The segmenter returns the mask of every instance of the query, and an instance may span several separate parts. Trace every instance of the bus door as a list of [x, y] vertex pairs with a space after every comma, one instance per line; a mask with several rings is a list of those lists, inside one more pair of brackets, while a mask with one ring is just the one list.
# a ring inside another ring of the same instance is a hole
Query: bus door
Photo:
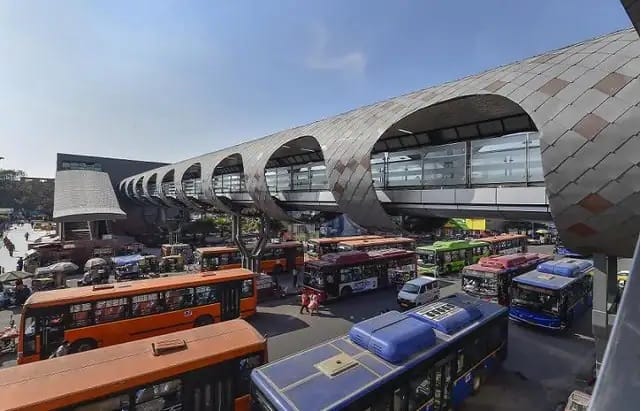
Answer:
[[240, 297], [241, 285], [239, 281], [232, 282], [221, 284], [221, 321], [239, 318], [240, 314]]
[[51, 354], [54, 353], [64, 340], [64, 331], [65, 327], [64, 320], [64, 307], [53, 307], [34, 313], [37, 319], [36, 330], [36, 335], [39, 342], [37, 349], [39, 349], [40, 359], [48, 359]]
[[434, 397], [434, 404], [433, 411], [443, 411], [451, 409], [451, 396], [453, 380], [452, 375], [454, 357], [451, 355], [446, 358], [437, 362], [433, 367], [434, 371], [435, 386]]
[[296, 266], [297, 247], [288, 247], [283, 250], [285, 255], [286, 261], [286, 270], [287, 272], [291, 272]]
[[190, 373], [183, 379], [185, 386], [183, 404], [185, 410], [204, 411], [232, 411], [234, 407], [233, 379], [236, 372], [232, 368], [230, 363], [219, 365], [218, 366], [210, 367]]

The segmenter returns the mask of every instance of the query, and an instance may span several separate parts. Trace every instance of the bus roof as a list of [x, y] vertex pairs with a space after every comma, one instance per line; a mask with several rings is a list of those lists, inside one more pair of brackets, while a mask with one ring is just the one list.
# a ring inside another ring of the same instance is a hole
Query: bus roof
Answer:
[[581, 276], [575, 277], [566, 277], [558, 275], [544, 273], [534, 270], [513, 278], [513, 281], [517, 283], [531, 286], [549, 290], [560, 290], [566, 287], [573, 282], [577, 280]]
[[309, 261], [306, 264], [319, 267], [327, 266], [344, 265], [355, 264], [370, 260], [401, 257], [410, 257], [415, 255], [414, 251], [392, 248], [390, 249], [371, 251], [367, 252], [358, 250], [335, 253], [330, 253], [323, 255], [320, 259]]
[[512, 239], [523, 238], [527, 238], [527, 236], [523, 234], [501, 234], [501, 235], [487, 237], [483, 237], [479, 240], [486, 242], [491, 243]]
[[197, 252], [201, 254], [218, 254], [234, 252], [238, 251], [238, 248], [234, 246], [213, 246], [211, 247], [205, 247], [197, 248], [196, 251]]
[[364, 235], [360, 236], [355, 236], [333, 237], [329, 237], [317, 238], [309, 239], [308, 242], [322, 244], [326, 244], [337, 243], [347, 241], [361, 240], [368, 239], [379, 239], [385, 237], [374, 235]]
[[[51, 410], [60, 408], [70, 403], [82, 402], [94, 397], [98, 398], [152, 381], [166, 379], [178, 373], [206, 366], [220, 357], [221, 362], [231, 358], [245, 356], [264, 347], [266, 340], [254, 328], [243, 320], [238, 319], [225, 322], [116, 345], [16, 367], [0, 369], [0, 394], [3, 409]], [[185, 340], [186, 348], [155, 356], [152, 344], [172, 340]], [[96, 394], [88, 397], [88, 391], [92, 391]]]
[[236, 279], [246, 279], [255, 277], [251, 270], [240, 268], [180, 275], [150, 279], [115, 283], [92, 287], [88, 286], [67, 288], [63, 289], [37, 292], [33, 293], [26, 302], [25, 306], [33, 307], [54, 305], [70, 303], [77, 301], [89, 301], [133, 295], [149, 292], [160, 291], [165, 289], [185, 287]]
[[[229, 246], [223, 246], [205, 247], [197, 248], [196, 251], [201, 254], [207, 253], [211, 253], [213, 254], [217, 253], [238, 252], [238, 247], [231, 245]], [[301, 242], [295, 241], [285, 241], [287, 242], [271, 243], [266, 244], [266, 248], [270, 249], [277, 248], [290, 248], [303, 245]]]
[[406, 243], [404, 244], [416, 242], [414, 239], [405, 237], [390, 237], [386, 238], [362, 239], [357, 240], [345, 241], [341, 241], [339, 244], [345, 245], [353, 247], [359, 247], [373, 245], [399, 244]]
[[569, 258], [564, 258], [556, 261], [548, 261], [541, 264], [536, 268], [539, 272], [558, 275], [568, 277], [573, 277], [593, 268], [593, 261]]
[[480, 240], [453, 240], [449, 241], [435, 241], [432, 245], [424, 246], [417, 247], [417, 251], [438, 251], [457, 250], [488, 245], [489, 244], [485, 242]]
[[[457, 294], [440, 300], [409, 313], [389, 312], [354, 325], [349, 336], [340, 337], [252, 370], [252, 381], [278, 410], [308, 410], [343, 409], [350, 403], [389, 381], [410, 368], [440, 352], [449, 342], [458, 339], [498, 316], [507, 314], [507, 308], [463, 295]], [[463, 328], [451, 334], [446, 334], [432, 326], [441, 322], [441, 317], [430, 317], [432, 310], [441, 310], [438, 314], [445, 313], [442, 320], [459, 320], [466, 316], [472, 321], [460, 321]], [[399, 361], [390, 362], [384, 359], [376, 349], [383, 346], [382, 353], [407, 352]], [[467, 316], [467, 311], [476, 313]], [[339, 358], [342, 364], [336, 367]]]

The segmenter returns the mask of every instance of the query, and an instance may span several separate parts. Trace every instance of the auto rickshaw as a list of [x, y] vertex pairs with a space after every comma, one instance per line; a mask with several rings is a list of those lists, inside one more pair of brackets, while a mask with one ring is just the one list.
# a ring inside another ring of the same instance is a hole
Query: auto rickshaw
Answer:
[[139, 262], [139, 266], [142, 274], [146, 275], [153, 274], [157, 274], [159, 271], [159, 264], [158, 257], [154, 255], [144, 255]]
[[40, 291], [51, 290], [58, 288], [58, 284], [56, 282], [56, 273], [50, 270], [46, 267], [40, 267], [35, 270], [35, 275], [33, 279], [31, 284], [33, 292]]
[[126, 256], [113, 257], [112, 260], [115, 267], [115, 277], [116, 281], [127, 280], [134, 280], [140, 278], [140, 269], [139, 262], [143, 256], [137, 255], [130, 255]]
[[160, 265], [160, 272], [179, 272], [184, 270], [184, 259], [182, 255], [172, 255], [166, 256], [161, 258]]
[[161, 248], [161, 255], [169, 257], [170, 256], [174, 256], [179, 254], [183, 256], [183, 260], [189, 263], [192, 263], [194, 257], [192, 247], [188, 244], [180, 243], [175, 244], [163, 244]]
[[23, 271], [30, 273], [35, 273], [36, 269], [40, 267], [40, 254], [36, 249], [31, 249], [26, 252], [23, 262]]

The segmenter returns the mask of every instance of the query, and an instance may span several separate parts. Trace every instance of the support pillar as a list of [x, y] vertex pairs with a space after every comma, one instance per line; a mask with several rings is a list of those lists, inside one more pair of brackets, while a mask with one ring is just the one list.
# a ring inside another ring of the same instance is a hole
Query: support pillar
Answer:
[[264, 252], [266, 246], [269, 240], [271, 230], [270, 229], [270, 223], [269, 218], [263, 215], [260, 222], [260, 230], [258, 242], [252, 251], [251, 257], [252, 265], [252, 271], [257, 272], [261, 272], [261, 258]]
[[241, 219], [240, 215], [236, 214], [231, 214], [232, 227], [231, 232], [232, 240], [239, 250], [241, 255], [241, 266], [246, 269], [251, 269], [251, 259], [249, 253], [247, 249], [243, 243], [241, 237]]
[[617, 275], [617, 265], [618, 261], [617, 257], [595, 254], [593, 258], [596, 269], [593, 276], [593, 299], [592, 322], [592, 329], [595, 340], [596, 362], [596, 369], [599, 370], [604, 356], [610, 333], [616, 314], [610, 312], [610, 308], [614, 302], [618, 292]]

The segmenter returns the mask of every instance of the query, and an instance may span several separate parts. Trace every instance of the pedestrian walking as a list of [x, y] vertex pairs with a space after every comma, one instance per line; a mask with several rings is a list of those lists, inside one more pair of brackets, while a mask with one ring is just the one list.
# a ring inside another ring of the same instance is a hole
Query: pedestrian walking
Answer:
[[70, 345], [68, 341], [64, 340], [61, 345], [57, 348], [55, 352], [51, 354], [50, 359], [64, 356], [68, 354], [70, 350]]
[[308, 294], [304, 293], [302, 293], [301, 296], [301, 301], [300, 314], [303, 314], [303, 310], [306, 310], [308, 314], [309, 313], [310, 313], [309, 307], [308, 306], [310, 302], [310, 300]]
[[17, 266], [16, 267], [17, 271], [22, 271], [24, 266], [24, 261], [22, 257], [20, 257], [17, 262]]
[[28, 241], [29, 237], [29, 233], [27, 232], [25, 232], [24, 238], [25, 236], [25, 241], [29, 242]]
[[319, 312], [319, 302], [318, 297], [316, 294], [312, 294], [308, 307], [310, 311], [310, 315], [313, 316], [315, 312], [317, 315]]

